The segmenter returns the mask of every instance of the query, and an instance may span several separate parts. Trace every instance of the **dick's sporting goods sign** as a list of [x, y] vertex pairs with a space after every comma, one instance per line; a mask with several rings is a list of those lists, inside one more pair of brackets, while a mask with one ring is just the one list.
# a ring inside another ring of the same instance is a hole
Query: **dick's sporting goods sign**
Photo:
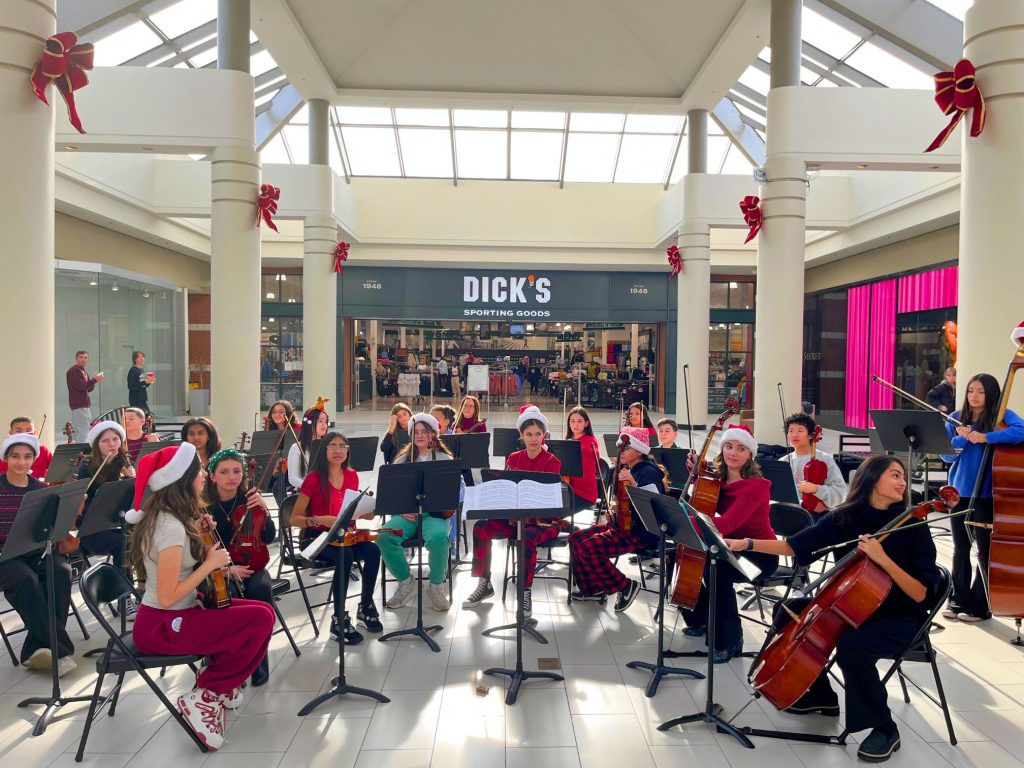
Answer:
[[547, 305], [551, 300], [551, 279], [547, 277], [537, 277], [532, 273], [525, 277], [509, 276], [463, 275], [463, 302], [467, 305], [478, 305], [464, 307], [463, 316], [470, 317], [550, 317], [550, 310], [537, 308], [527, 309], [525, 305]]

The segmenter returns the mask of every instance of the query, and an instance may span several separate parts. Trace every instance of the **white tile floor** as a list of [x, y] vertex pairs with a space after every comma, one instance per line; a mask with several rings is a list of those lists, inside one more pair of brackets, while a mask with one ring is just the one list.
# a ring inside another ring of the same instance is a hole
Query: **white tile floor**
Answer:
[[[531, 681], [524, 686], [517, 704], [508, 708], [502, 700], [506, 680], [481, 674], [490, 665], [514, 662], [514, 645], [508, 641], [480, 637], [480, 630], [512, 619], [513, 601], [468, 611], [459, 606], [474, 584], [464, 567], [455, 578], [455, 607], [440, 619], [439, 655], [415, 639], [383, 644], [372, 638], [347, 652], [349, 682], [385, 692], [392, 700], [384, 705], [357, 696], [325, 704], [303, 720], [296, 714], [303, 704], [328, 687], [336, 670], [336, 647], [326, 640], [327, 613], [320, 610], [321, 637], [316, 640], [297, 594], [286, 597], [281, 606], [301, 646], [302, 658], [295, 659], [283, 634], [273, 638], [271, 681], [259, 691], [248, 690], [245, 706], [229, 718], [228, 742], [218, 754], [201, 755], [139, 680], [129, 680], [115, 719], [100, 716], [90, 738], [84, 765], [111, 768], [123, 766], [207, 766], [257, 768], [298, 765], [337, 768], [411, 768], [466, 765], [475, 768], [657, 767], [698, 764], [709, 768], [768, 768], [799, 765], [820, 768], [855, 764], [855, 742], [846, 748], [759, 739], [751, 752], [702, 725], [661, 733], [656, 726], [666, 719], [696, 710], [706, 694], [704, 681], [666, 680], [653, 700], [644, 696], [648, 675], [626, 668], [627, 661], [654, 658], [656, 637], [651, 598], [645, 594], [622, 616], [591, 603], [566, 606], [563, 584], [537, 581], [533, 608], [549, 645], [525, 641], [526, 667], [537, 669], [537, 658], [558, 658], [566, 682]], [[1024, 651], [1007, 643], [1014, 631], [1006, 621], [970, 626], [950, 624], [934, 638], [960, 744], [950, 747], [939, 710], [918, 694], [906, 705], [893, 684], [891, 703], [900, 722], [904, 747], [891, 764], [999, 768], [1024, 764]], [[47, 693], [50, 678], [16, 668], [0, 655], [0, 753], [6, 766], [71, 766], [82, 728], [84, 707], [71, 707], [39, 738], [29, 737], [35, 712], [14, 707], [24, 696]], [[792, 730], [835, 732], [835, 722], [782, 715], [758, 702], [745, 709], [738, 723]], [[716, 698], [731, 715], [748, 701], [744, 660], [717, 669]], [[348, 435], [378, 434], [386, 422], [386, 408], [346, 413], [339, 421]], [[95, 680], [88, 661], [79, 658], [79, 669], [61, 681], [66, 693], [87, 692]], [[170, 692], [190, 688], [191, 676], [172, 671], [161, 683]], [[386, 629], [412, 625], [414, 613], [384, 611]], [[596, 432], [612, 431], [618, 413], [594, 413]], [[515, 410], [490, 415], [491, 426], [513, 425]], [[76, 626], [72, 631], [80, 652], [101, 644], [98, 635], [84, 642]], [[932, 690], [928, 669], [914, 664], [910, 673]], [[757, 648], [761, 631], [752, 623], [747, 629], [748, 648]], [[949, 538], [939, 538], [940, 558], [949, 562]], [[673, 648], [698, 647], [676, 632]], [[825, 446], [834, 451], [837, 437], [827, 434]], [[365, 473], [363, 481], [372, 484], [375, 473]], [[503, 563], [503, 552], [496, 550], [495, 564]]]

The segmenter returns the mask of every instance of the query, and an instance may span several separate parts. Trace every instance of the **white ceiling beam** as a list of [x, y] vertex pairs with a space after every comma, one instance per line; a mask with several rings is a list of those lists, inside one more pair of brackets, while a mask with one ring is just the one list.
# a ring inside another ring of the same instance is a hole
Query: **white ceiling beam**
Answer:
[[710, 114], [714, 120], [750, 163], [760, 167], [764, 164], [765, 154], [765, 143], [753, 128], [747, 123], [732, 101], [724, 97]]
[[304, 102], [297, 90], [292, 85], [286, 85], [264, 106], [268, 107], [256, 116], [255, 123], [255, 134], [257, 151], [261, 150], [271, 141], [302, 107]]
[[285, 0], [251, 0], [250, 26], [304, 100], [319, 98], [334, 102], [337, 88]]

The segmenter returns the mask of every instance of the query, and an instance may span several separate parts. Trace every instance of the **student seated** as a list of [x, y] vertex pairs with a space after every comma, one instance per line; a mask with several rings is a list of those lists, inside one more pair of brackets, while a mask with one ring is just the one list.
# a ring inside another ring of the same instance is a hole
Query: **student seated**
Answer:
[[663, 418], [658, 421], [656, 426], [659, 444], [661, 448], [669, 449], [677, 447], [676, 440], [678, 436], [678, 425], [674, 420], [667, 418]]

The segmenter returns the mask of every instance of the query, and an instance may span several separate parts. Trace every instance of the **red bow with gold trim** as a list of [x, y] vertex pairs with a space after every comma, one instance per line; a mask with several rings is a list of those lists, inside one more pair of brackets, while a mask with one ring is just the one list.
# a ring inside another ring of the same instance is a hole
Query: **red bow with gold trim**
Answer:
[[666, 251], [671, 270], [668, 279], [671, 279], [681, 273], [682, 263], [679, 249], [676, 245], [672, 245]]
[[270, 184], [265, 183], [261, 185], [257, 203], [257, 227], [260, 227], [261, 221], [265, 221], [270, 228], [276, 232], [280, 231], [271, 218], [278, 212], [278, 201], [280, 197], [280, 189]]
[[334, 265], [333, 269], [334, 273], [341, 274], [343, 273], [343, 262], [347, 260], [349, 253], [349, 249], [350, 245], [347, 242], [341, 241], [337, 245], [334, 254]]
[[85, 134], [75, 104], [74, 91], [88, 85], [88, 78], [85, 71], [93, 68], [94, 48], [91, 43], [77, 44], [77, 35], [72, 32], [61, 32], [47, 39], [42, 56], [30, 75], [30, 81], [36, 97], [44, 103], [48, 104], [45, 92], [48, 85], [52, 82], [64, 98], [68, 111], [69, 120], [79, 133]]
[[978, 137], [984, 129], [987, 115], [986, 105], [983, 96], [977, 86], [975, 77], [976, 73], [974, 65], [968, 59], [961, 59], [955, 66], [953, 71], [940, 72], [934, 76], [935, 90], [935, 101], [946, 116], [953, 115], [949, 124], [936, 137], [925, 151], [930, 152], [941, 147], [969, 110], [973, 110], [970, 137]]
[[753, 195], [749, 195], [739, 202], [739, 207], [742, 213], [745, 224], [749, 227], [749, 232], [743, 244], [749, 243], [758, 233], [762, 225], [762, 212], [759, 206], [760, 201], [759, 197]]

